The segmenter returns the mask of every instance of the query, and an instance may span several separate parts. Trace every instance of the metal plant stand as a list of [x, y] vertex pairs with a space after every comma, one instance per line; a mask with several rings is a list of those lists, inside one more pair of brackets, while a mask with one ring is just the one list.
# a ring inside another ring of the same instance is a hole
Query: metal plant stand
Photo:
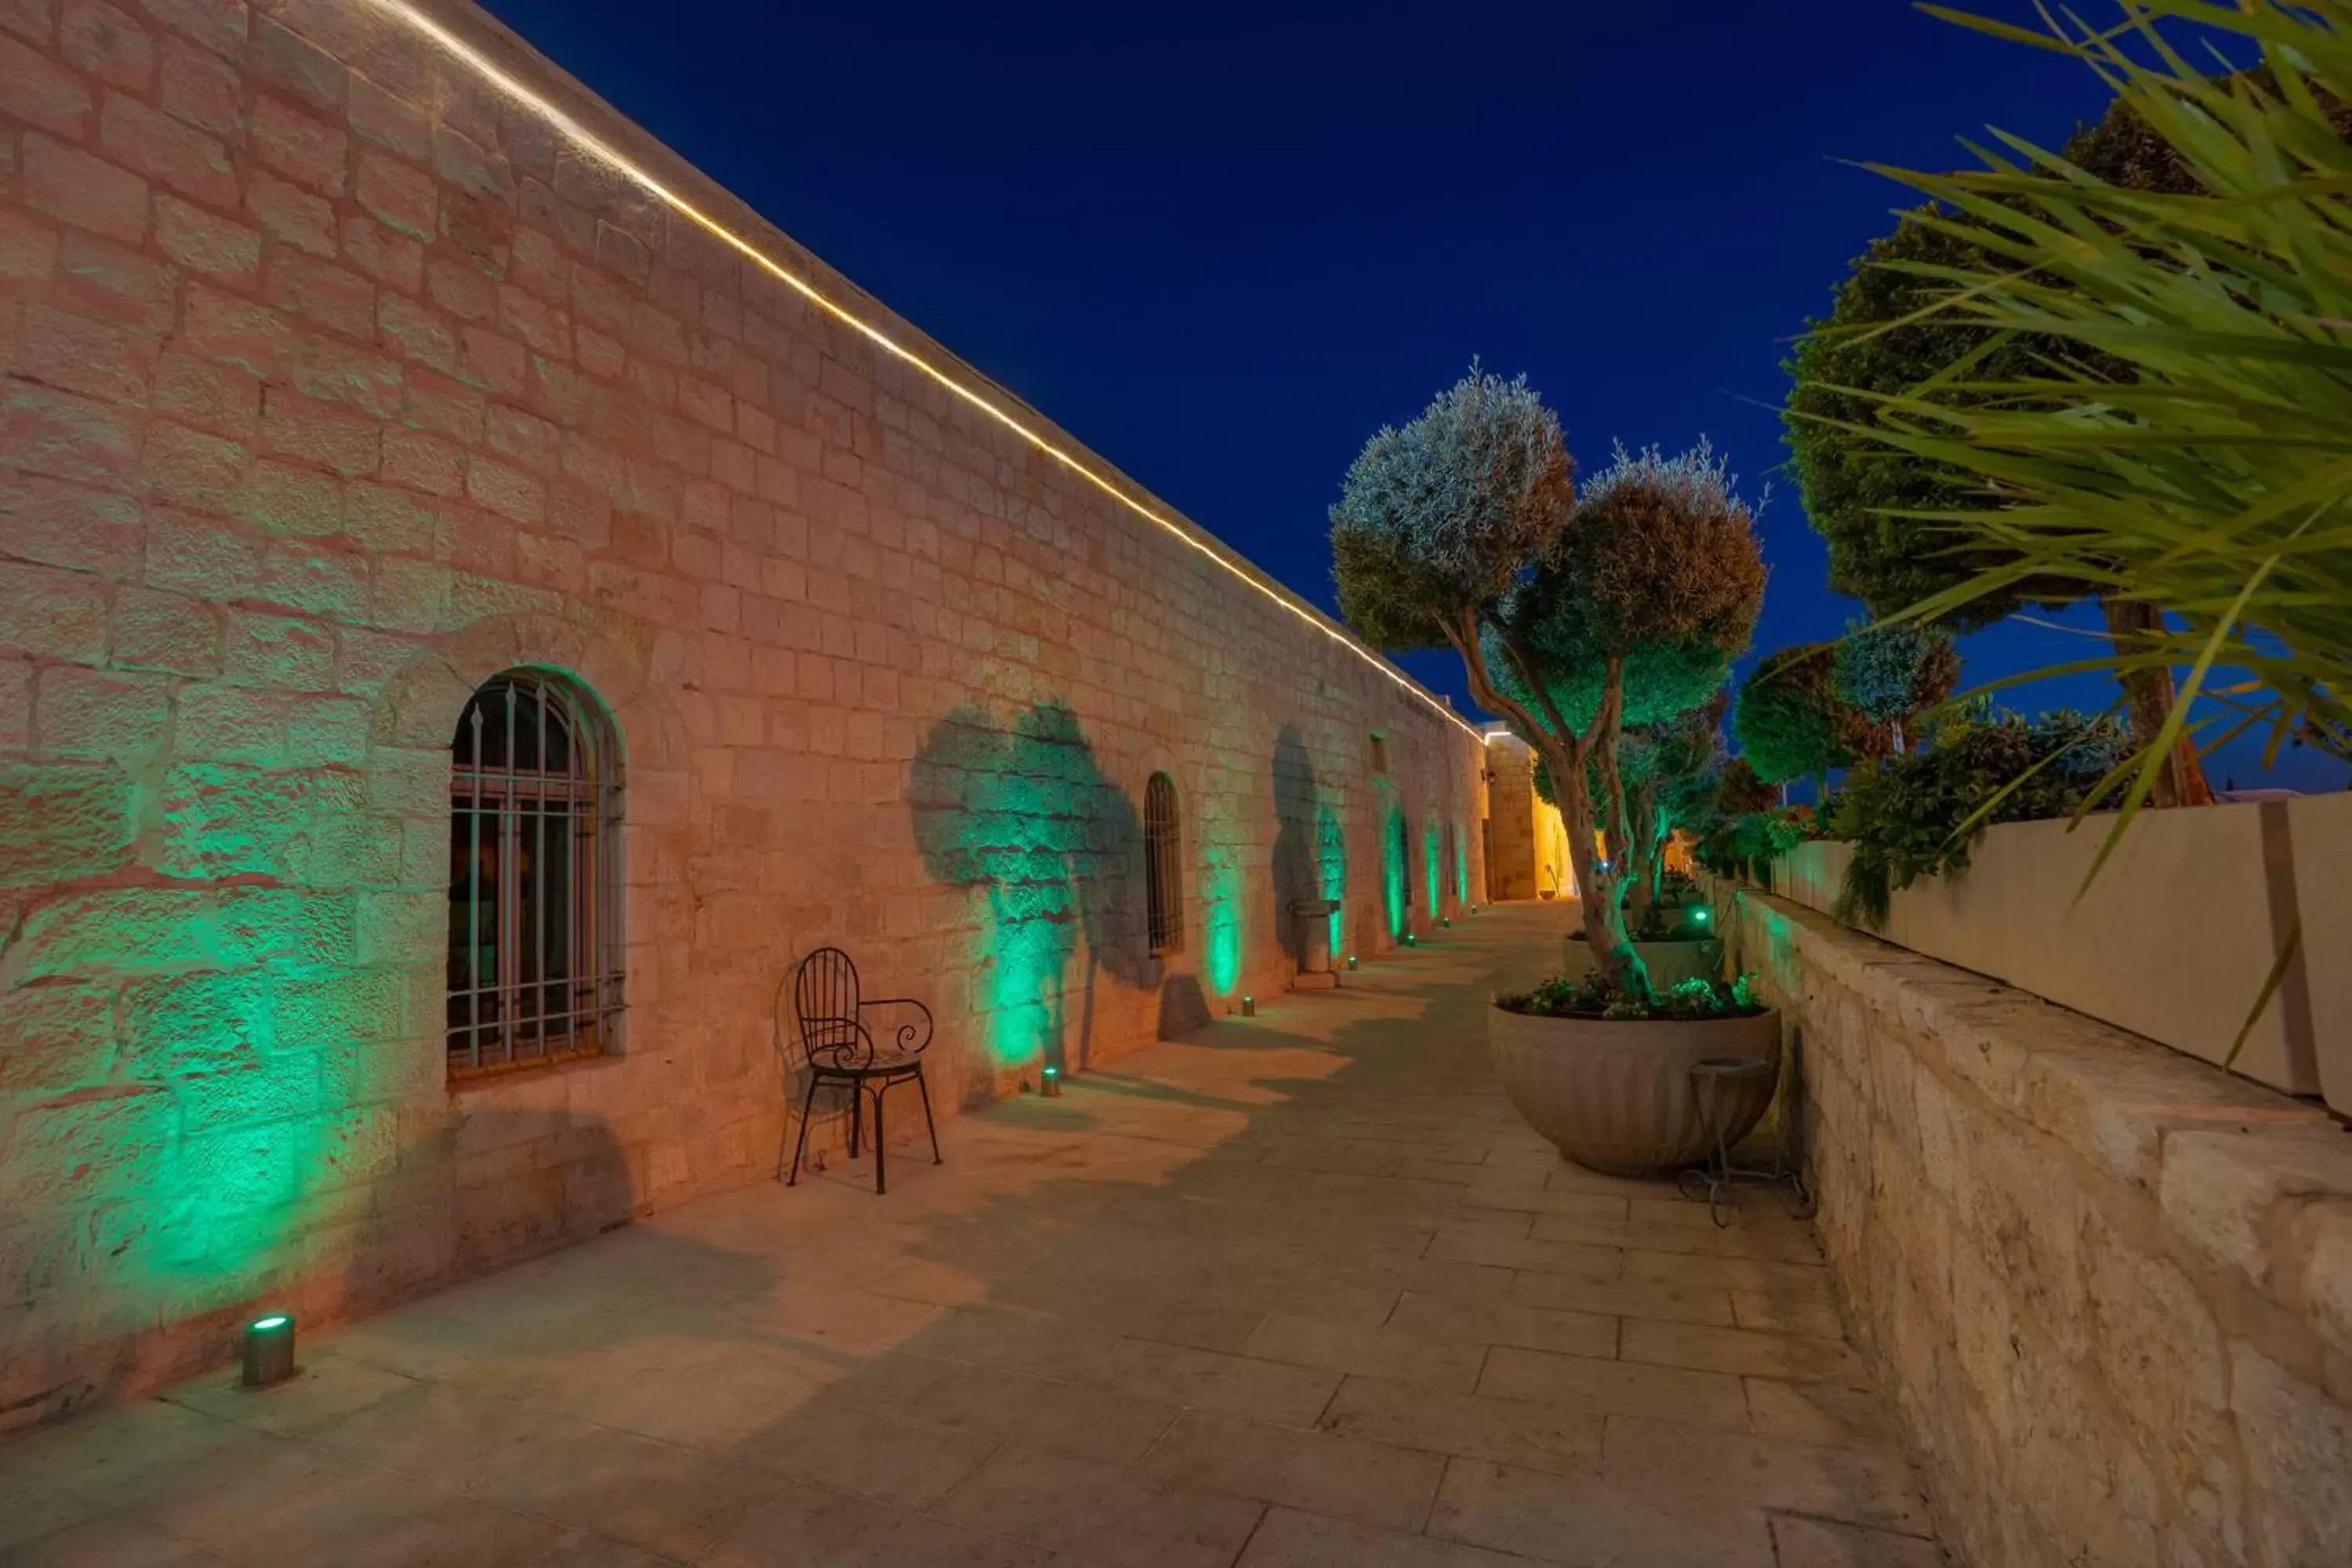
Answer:
[[1776, 1062], [1753, 1058], [1720, 1058], [1702, 1059], [1691, 1068], [1693, 1089], [1715, 1154], [1707, 1164], [1680, 1173], [1678, 1190], [1687, 1200], [1706, 1202], [1713, 1223], [1719, 1228], [1730, 1226], [1737, 1189], [1745, 1186], [1785, 1187], [1792, 1217], [1808, 1220], [1814, 1213], [1814, 1199], [1803, 1173], [1801, 1153], [1792, 1147], [1795, 1115], [1785, 1116], [1769, 1170], [1752, 1170], [1733, 1165], [1717, 1110], [1723, 1085], [1769, 1077], [1780, 1069]]

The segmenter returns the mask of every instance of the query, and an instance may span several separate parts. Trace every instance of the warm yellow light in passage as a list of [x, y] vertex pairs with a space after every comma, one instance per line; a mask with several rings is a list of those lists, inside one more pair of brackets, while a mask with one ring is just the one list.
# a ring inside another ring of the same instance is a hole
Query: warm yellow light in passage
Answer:
[[372, 4], [430, 39], [504, 94], [535, 112], [583, 151], [626, 178], [780, 280], [822, 310], [1009, 429], [1131, 511], [1168, 531], [1272, 601], [1345, 647], [1440, 714], [1475, 735], [1480, 732], [1450, 708], [1313, 609], [1270, 586], [1253, 571], [1190, 528], [1155, 510], [971, 388], [917, 355], [833, 300], [704, 212], [495, 63], [482, 52], [404, 0], [368, 0]]

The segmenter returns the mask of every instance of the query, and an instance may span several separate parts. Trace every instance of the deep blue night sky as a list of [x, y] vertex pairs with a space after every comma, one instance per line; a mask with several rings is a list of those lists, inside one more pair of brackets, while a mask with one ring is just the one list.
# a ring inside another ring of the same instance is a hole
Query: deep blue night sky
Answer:
[[[1836, 634], [1854, 608], [1826, 591], [1824, 554], [1779, 465], [1782, 355], [1904, 193], [1853, 161], [1954, 167], [1989, 123], [2053, 144], [2104, 106], [2097, 81], [2073, 63], [1969, 33], [1892, 0], [1410, 6], [1382, 0], [1290, 19], [1265, 5], [808, 5], [736, 0], [650, 8], [639, 0], [486, 0], [495, 15], [809, 247], [1213, 531], [1328, 608], [1328, 509], [1349, 461], [1377, 426], [1411, 417], [1472, 361], [1529, 377], [1561, 413], [1582, 468], [1604, 465], [1613, 440], [1676, 447], [1708, 434], [1756, 491], [1774, 482], [1762, 526], [1771, 574], [1757, 649]], [[2075, 637], [2012, 624], [1970, 641], [1971, 680], [2081, 654]], [[2084, 683], [2009, 695], [2012, 706], [2105, 705], [2105, 689]], [[1426, 683], [1470, 707], [1451, 655], [1406, 660]], [[2341, 768], [2290, 759], [2277, 783], [2341, 788]], [[2256, 783], [2258, 761], [2242, 751], [2215, 763], [2214, 782]], [[2027, 6], [1985, 0], [1992, 13], [2029, 21]]]

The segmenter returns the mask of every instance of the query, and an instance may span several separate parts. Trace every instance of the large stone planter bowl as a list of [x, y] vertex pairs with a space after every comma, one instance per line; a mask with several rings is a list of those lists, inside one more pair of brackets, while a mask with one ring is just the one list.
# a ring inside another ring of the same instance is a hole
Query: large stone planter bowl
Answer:
[[[1656, 990], [1664, 991], [1689, 978], [1722, 979], [1723, 945], [1719, 938], [1706, 937], [1632, 942], [1643, 963]], [[1596, 967], [1590, 943], [1580, 930], [1570, 933], [1564, 942], [1564, 973], [1570, 979], [1582, 979]]]
[[1588, 1020], [1529, 1016], [1490, 1006], [1487, 1013], [1490, 1049], [1497, 1076], [1520, 1115], [1570, 1160], [1601, 1173], [1624, 1175], [1650, 1175], [1696, 1164], [1713, 1149], [1715, 1141], [1690, 1074], [1694, 1065], [1710, 1058], [1749, 1058], [1773, 1063], [1773, 1073], [1741, 1081], [1717, 1081], [1709, 1093], [1727, 1148], [1752, 1131], [1771, 1103], [1780, 1055], [1780, 1026], [1777, 1010], [1751, 1016], [1691, 1022]]

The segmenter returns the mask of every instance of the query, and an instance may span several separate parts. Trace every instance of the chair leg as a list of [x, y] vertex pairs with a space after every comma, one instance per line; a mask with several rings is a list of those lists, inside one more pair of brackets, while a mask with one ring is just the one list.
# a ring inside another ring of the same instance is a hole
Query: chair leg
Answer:
[[885, 1123], [884, 1119], [884, 1092], [887, 1089], [888, 1080], [878, 1080], [874, 1092], [875, 1112], [875, 1130], [872, 1142], [877, 1165], [877, 1194], [881, 1196], [887, 1189]]
[[935, 1122], [928, 1093], [927, 1084], [922, 1067], [919, 1061], [916, 1067], [915, 1077], [925, 1114], [927, 1127], [933, 1148], [935, 1165], [943, 1163], [937, 1138]]
[[863, 1081], [853, 1078], [849, 1081], [852, 1089], [853, 1120], [849, 1150], [849, 1158], [853, 1159], [859, 1157], [861, 1147], [863, 1100]]
[[798, 1138], [795, 1144], [788, 1186], [796, 1185], [797, 1175], [803, 1154], [814, 1090], [818, 1082], [818, 1075], [812, 1069], [803, 1099]]

